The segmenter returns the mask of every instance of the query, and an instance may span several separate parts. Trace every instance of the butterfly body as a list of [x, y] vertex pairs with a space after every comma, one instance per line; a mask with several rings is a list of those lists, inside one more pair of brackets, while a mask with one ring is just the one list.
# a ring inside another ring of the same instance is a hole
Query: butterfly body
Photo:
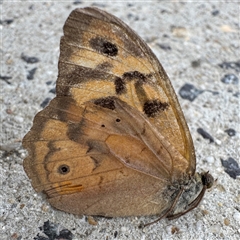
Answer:
[[75, 9], [71, 14], [64, 25], [64, 35], [61, 40], [60, 48], [59, 71], [57, 83], [57, 95], [44, 110], [40, 111], [35, 117], [33, 126], [28, 134], [23, 138], [23, 146], [28, 150], [29, 155], [24, 162], [24, 168], [36, 191], [41, 191], [45, 192], [53, 206], [64, 211], [77, 214], [112, 216], [133, 216], [163, 214], [171, 218], [191, 208], [191, 202], [194, 206], [199, 203], [198, 196], [202, 197], [207, 187], [211, 186], [212, 178], [209, 173], [195, 174], [195, 155], [191, 136], [173, 88], [163, 68], [147, 45], [126, 25], [114, 16], [95, 8]]

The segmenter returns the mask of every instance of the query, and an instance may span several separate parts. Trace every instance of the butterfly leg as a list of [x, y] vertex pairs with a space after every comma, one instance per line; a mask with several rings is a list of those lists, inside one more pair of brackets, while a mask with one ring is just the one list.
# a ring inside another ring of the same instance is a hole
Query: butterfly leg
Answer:
[[[193, 209], [198, 206], [202, 199], [204, 195], [207, 188], [207, 186], [203, 186], [203, 187], [197, 198], [188, 205], [189, 207], [186, 211], [171, 215], [172, 214], [168, 215], [167, 214], [167, 218], [170, 220], [176, 219], [177, 218], [185, 214]], [[169, 210], [168, 213], [170, 213]]]
[[166, 217], [172, 212], [176, 205], [180, 197], [184, 190], [184, 188], [181, 188], [174, 201], [170, 208], [168, 209], [166, 213], [165, 213], [160, 217], [154, 221], [143, 225], [142, 227], [140, 224], [139, 228], [143, 228], [147, 226], [151, 225], [159, 221], [165, 217]]

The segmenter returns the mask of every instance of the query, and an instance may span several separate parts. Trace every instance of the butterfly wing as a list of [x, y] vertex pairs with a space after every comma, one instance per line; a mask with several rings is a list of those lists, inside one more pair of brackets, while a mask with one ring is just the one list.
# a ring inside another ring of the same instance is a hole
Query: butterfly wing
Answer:
[[142, 215], [156, 214], [167, 208], [171, 204], [170, 199], [166, 197], [165, 188], [171, 182], [186, 173], [192, 175], [195, 170], [195, 157], [191, 137], [173, 89], [166, 74], [154, 55], [144, 42], [130, 29], [118, 19], [107, 13], [95, 8], [75, 9], [70, 15], [64, 27], [64, 35], [61, 40], [61, 47], [59, 63], [59, 74], [57, 82], [57, 97], [50, 102], [49, 106], [36, 115], [32, 129], [23, 139], [23, 146], [28, 150], [29, 155], [24, 162], [24, 167], [36, 191], [44, 191], [47, 195], [51, 204], [57, 208], [68, 212], [80, 214], [115, 216]]
[[182, 157], [170, 150], [166, 141], [152, 127], [144, 115], [117, 98], [112, 98], [111, 109], [92, 102], [85, 103], [84, 107], [77, 106], [73, 98], [54, 98], [47, 107], [36, 115], [32, 129], [24, 138], [23, 145], [28, 151], [29, 155], [24, 162], [24, 167], [36, 191], [44, 191], [47, 195], [51, 204], [57, 208], [71, 213], [78, 214], [113, 216], [146, 215], [157, 214], [168, 208], [171, 202], [166, 197], [166, 187], [170, 182], [172, 165], [164, 165], [165, 161], [158, 161], [163, 159], [168, 163], [176, 157]]
[[57, 85], [57, 96], [63, 96], [67, 95], [73, 97], [80, 105], [92, 99], [102, 98], [110, 96], [117, 96], [122, 100], [146, 115], [155, 127], [168, 141], [188, 162], [188, 167], [181, 170], [193, 176], [196, 164], [194, 148], [191, 136], [183, 114], [175, 93], [168, 77], [163, 68], [151, 50], [141, 38], [123, 22], [114, 16], [96, 8], [75, 9], [71, 14], [64, 25], [64, 35], [61, 40], [61, 50], [59, 62], [59, 75]]

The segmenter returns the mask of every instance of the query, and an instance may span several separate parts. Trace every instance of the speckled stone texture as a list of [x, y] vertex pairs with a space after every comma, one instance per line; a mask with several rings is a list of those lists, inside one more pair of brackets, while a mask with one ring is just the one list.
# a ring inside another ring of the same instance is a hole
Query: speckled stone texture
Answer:
[[[79, 1], [50, 2], [24, 1], [13, 2], [5, 0], [1, 5], [1, 64], [0, 83], [1, 125], [0, 168], [1, 172], [0, 207], [1, 214], [0, 229], [0, 239], [5, 240], [18, 239], [40, 239], [41, 235], [48, 239], [55, 239], [60, 236], [64, 239], [142, 239], [228, 239], [235, 240], [240, 239], [240, 214], [239, 137], [239, 74], [240, 70], [239, 47], [239, 3], [226, 1], [200, 1], [188, 2], [146, 1], [142, 2], [108, 1], [99, 2]], [[101, 218], [88, 219], [84, 217], [64, 213], [52, 208], [48, 203], [43, 194], [37, 194], [33, 189], [23, 169], [22, 163], [27, 153], [21, 146], [21, 139], [31, 127], [34, 115], [54, 97], [60, 39], [63, 25], [67, 17], [74, 8], [95, 5], [119, 17], [138, 33], [149, 45], [157, 56], [168, 74], [177, 93], [192, 135], [196, 150], [198, 171], [208, 170], [217, 180], [214, 187], [207, 192], [199, 207], [178, 219], [170, 221], [164, 219], [156, 224], [142, 230], [138, 228], [139, 223], [153, 221], [157, 217]], [[184, 96], [193, 96], [195, 99], [180, 96], [179, 91], [186, 83], [193, 86], [184, 90]], [[52, 236], [50, 230], [55, 232]]]

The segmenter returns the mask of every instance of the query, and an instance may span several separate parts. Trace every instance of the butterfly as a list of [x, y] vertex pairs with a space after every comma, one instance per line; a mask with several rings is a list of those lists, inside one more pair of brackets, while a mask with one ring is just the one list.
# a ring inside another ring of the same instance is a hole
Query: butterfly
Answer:
[[161, 64], [148, 46], [137, 34], [118, 18], [102, 10], [92, 7], [74, 9], [69, 16], [64, 25], [64, 34], [60, 42], [59, 72], [56, 87], [56, 96], [49, 105], [35, 116], [31, 130], [27, 133], [23, 140], [23, 147], [28, 150], [28, 155], [24, 162], [24, 169], [31, 181], [33, 188], [38, 192], [44, 192], [52, 206], [68, 213], [117, 217], [151, 215], [160, 215], [159, 219], [166, 217], [170, 219], [176, 218], [195, 208], [201, 200], [207, 188], [211, 187], [213, 183], [213, 177], [207, 172], [195, 173], [196, 165], [195, 153], [192, 138], [176, 95], [169, 79]]

